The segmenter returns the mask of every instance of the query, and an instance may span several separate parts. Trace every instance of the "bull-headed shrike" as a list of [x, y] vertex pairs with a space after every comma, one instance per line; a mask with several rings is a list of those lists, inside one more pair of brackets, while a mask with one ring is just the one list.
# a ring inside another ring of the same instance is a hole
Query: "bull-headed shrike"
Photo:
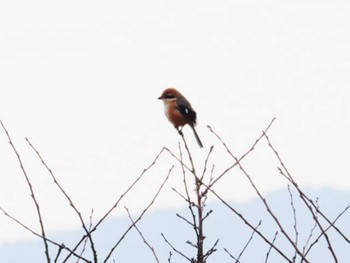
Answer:
[[178, 131], [181, 134], [182, 127], [188, 124], [192, 129], [194, 133], [196, 140], [198, 144], [202, 149], [203, 145], [195, 129], [197, 115], [189, 102], [180, 92], [173, 88], [166, 88], [158, 99], [162, 100], [164, 104], [164, 108], [165, 114], [167, 118], [174, 126]]

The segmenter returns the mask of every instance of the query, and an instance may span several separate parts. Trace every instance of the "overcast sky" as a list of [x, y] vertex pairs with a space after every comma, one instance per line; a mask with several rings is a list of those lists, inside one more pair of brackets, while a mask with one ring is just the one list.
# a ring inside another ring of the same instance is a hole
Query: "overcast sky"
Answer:
[[[24, 140], [27, 136], [39, 151], [86, 218], [94, 207], [96, 219], [107, 210], [121, 193], [152, 161], [164, 145], [176, 152], [180, 138], [164, 116], [162, 103], [156, 99], [167, 86], [177, 87], [187, 98], [198, 113], [198, 132], [205, 146], [203, 150], [199, 149], [189, 128], [183, 129], [200, 168], [211, 145], [215, 145], [213, 160], [219, 173], [230, 159], [206, 126], [211, 125], [237, 155], [245, 153], [273, 117], [277, 118], [270, 132], [270, 137], [298, 182], [304, 187], [330, 187], [343, 190], [350, 189], [348, 157], [350, 145], [350, 79], [350, 7], [347, 1], [290, 1], [282, 5], [280, 1], [182, 1], [155, 0], [147, 1], [20, 1], [3, 1], [0, 6], [0, 118], [5, 124], [18, 148], [39, 199], [49, 231], [78, 227], [79, 223], [41, 164]], [[0, 130], [0, 205], [28, 225], [38, 229], [34, 208], [23, 176], [4, 132]], [[244, 163], [265, 193], [285, 187], [286, 183], [276, 173], [276, 162], [264, 141]], [[142, 209], [155, 192], [174, 160], [165, 154], [125, 203], [135, 211]], [[217, 188], [228, 200], [245, 200], [255, 195], [238, 172], [234, 170]], [[181, 188], [181, 174], [177, 168], [155, 208], [170, 207], [184, 205], [170, 187]], [[7, 218], [0, 216], [0, 242], [31, 236]]]

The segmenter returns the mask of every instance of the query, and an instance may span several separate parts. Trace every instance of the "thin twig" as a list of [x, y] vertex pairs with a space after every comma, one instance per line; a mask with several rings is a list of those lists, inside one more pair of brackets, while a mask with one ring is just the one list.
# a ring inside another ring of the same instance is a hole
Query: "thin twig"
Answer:
[[[192, 167], [191, 172], [194, 177], [195, 181], [196, 203], [197, 217], [198, 215], [197, 221], [194, 221], [194, 225], [196, 225], [197, 229], [195, 230], [197, 238], [197, 245], [196, 243], [197, 251], [197, 257], [196, 262], [199, 263], [204, 263], [204, 240], [205, 238], [204, 234], [203, 213], [204, 208], [203, 199], [203, 195], [201, 191], [201, 186], [203, 185], [202, 181], [197, 175], [192, 156], [184, 136], [182, 132], [180, 132], [180, 134], [183, 140], [186, 151]], [[212, 150], [212, 146], [209, 152], [207, 159], [208, 159]]]
[[252, 240], [254, 236], [254, 234], [258, 231], [256, 231], [261, 224], [262, 221], [260, 220], [258, 224], [253, 231], [250, 237], [243, 248], [239, 254], [239, 255], [236, 259], [225, 247], [224, 249], [231, 258], [235, 260], [236, 263], [240, 263], [240, 261], [239, 261], [244, 252], [247, 248]]
[[196, 205], [194, 202], [192, 202], [190, 197], [187, 183], [186, 176], [185, 167], [183, 162], [183, 158], [181, 146], [179, 143], [180, 162], [183, 176], [183, 180], [185, 191], [187, 198], [188, 207], [190, 211], [192, 218], [192, 225], [195, 232], [196, 236], [198, 235], [198, 229], [196, 217], [195, 213], [193, 209]]
[[190, 222], [189, 220], [177, 213], [176, 212], [176, 216], [180, 218], [186, 222], [187, 223], [194, 228], [195, 227], [194, 223]]
[[[94, 212], [92, 208], [89, 219], [89, 227], [88, 231], [91, 231], [92, 226], [92, 222], [93, 212]], [[88, 239], [85, 239], [82, 250], [80, 254], [81, 257], [85, 251]], [[76, 263], [78, 263], [79, 262], [79, 258], [78, 258]], [[97, 256], [96, 254], [96, 258], [97, 260]]]
[[182, 162], [182, 157], [181, 159], [174, 154], [171, 150], [166, 147], [164, 147], [165, 151], [166, 151], [181, 164], [182, 164], [184, 168], [190, 172], [192, 172], [191, 168], [186, 165], [186, 164]]
[[[299, 194], [304, 197], [306, 201], [310, 203], [317, 212], [318, 213], [329, 223], [344, 240], [350, 244], [350, 240], [334, 225], [332, 225], [332, 223], [317, 206], [313, 201], [313, 200], [306, 196], [304, 192], [300, 189], [295, 181], [284, 164], [279, 154], [272, 145], [270, 141], [268, 136], [265, 136], [266, 140], [267, 139], [269, 147], [270, 147], [275, 154], [280, 163], [287, 175], [283, 174], [284, 177], [288, 179], [289, 177], [289, 180], [298, 191]], [[283, 170], [279, 169], [280, 172]]]
[[66, 192], [58, 181], [52, 170], [46, 163], [39, 152], [33, 145], [28, 138], [25, 138], [27, 142], [32, 149], [36, 154], [46, 169], [48, 171], [54, 182], [61, 192], [65, 197], [68, 200], [69, 204], [73, 209], [77, 215], [79, 219], [83, 229], [87, 235], [88, 238], [90, 243], [92, 254], [93, 254], [94, 262], [97, 262], [97, 254], [93, 240], [88, 228], [87, 228], [83, 219], [81, 213], [74, 204], [72, 200], [68, 194]]
[[233, 259], [237, 262], [235, 263], [240, 263], [229, 251], [225, 248], [223, 248], [226, 253]]
[[191, 165], [191, 172], [197, 179], [197, 176], [194, 164], [193, 159], [188, 146], [184, 135], [182, 132], [179, 132], [180, 135], [184, 143], [185, 148], [188, 155], [189, 160]]
[[55, 261], [53, 262], [58, 263], [58, 260], [61, 253], [64, 248], [64, 244], [62, 244], [62, 245], [58, 247], [57, 256], [56, 254]]
[[[166, 147], [163, 147], [159, 153], [157, 155], [151, 164], [142, 171], [142, 172], [133, 182], [120, 196], [116, 202], [114, 204], [105, 214], [91, 230], [89, 233], [91, 235], [106, 218], [116, 209], [120, 202], [131, 190], [141, 179], [147, 171], [149, 171], [156, 163], [158, 159], [164, 151]], [[85, 239], [88, 235], [86, 233], [78, 242], [74, 248], [73, 251], [75, 251]], [[67, 262], [67, 261], [71, 255], [70, 253], [65, 259], [63, 263]]]
[[213, 253], [217, 251], [217, 249], [216, 248], [219, 242], [219, 239], [217, 239], [211, 248], [204, 254], [203, 258], [203, 262], [207, 262], [208, 257], [213, 254]]
[[[266, 255], [265, 263], [267, 263], [269, 258], [270, 252], [271, 254], [272, 246], [270, 246], [268, 251]], [[272, 241], [272, 243], [273, 245], [277, 237], [278, 233], [276, 230], [274, 237]]]
[[[280, 230], [289, 242], [293, 247], [300, 257], [304, 258], [304, 256], [288, 234], [277, 217], [273, 212], [266, 200], [262, 195], [258, 188], [248, 173], [243, 167], [240, 162], [239, 158], [238, 158], [232, 153], [228, 147], [218, 135], [211, 129], [211, 131], [219, 140], [223, 145], [229, 154], [235, 161], [235, 162], [248, 180], [265, 207], [272, 218], [278, 226]], [[265, 132], [264, 131], [262, 136], [266, 136]], [[305, 258], [305, 262], [308, 262], [307, 258], [306, 260]]]
[[[0, 206], [0, 210], [4, 213], [5, 216], [9, 218], [16, 223], [34, 235], [42, 239], [44, 239], [44, 237], [40, 234], [36, 232], [27, 226], [11, 215], [5, 210], [1, 207]], [[77, 254], [69, 248], [50, 239], [46, 237], [45, 240], [50, 243], [56, 246], [60, 249], [61, 248], [68, 251], [69, 252], [76, 257], [81, 259], [82, 260], [87, 263], [93, 263]]]
[[[317, 224], [315, 221], [314, 224], [311, 229], [310, 232], [309, 236], [308, 237], [304, 246], [303, 247], [303, 254], [306, 255], [308, 254], [308, 252], [312, 247], [314, 243], [315, 243], [318, 242], [319, 238], [318, 240], [317, 238], [313, 244], [311, 244], [308, 250], [306, 252], [306, 249], [313, 235], [316, 228], [317, 228]], [[318, 236], [321, 237], [321, 236], [322, 235]], [[301, 262], [303, 262], [302, 260]]]
[[331, 224], [331, 223], [328, 218], [326, 218], [314, 204], [314, 202], [303, 193], [297, 184], [294, 180], [292, 176], [289, 172], [281, 158], [279, 154], [272, 145], [272, 144], [268, 136], [264, 132], [264, 137], [266, 138], [268, 145], [274, 153], [277, 159], [278, 159], [286, 174], [283, 173], [282, 169], [279, 169], [280, 173], [282, 173], [284, 176], [286, 178], [291, 182], [298, 192], [300, 197], [301, 198], [308, 209], [321, 232], [323, 232], [325, 240], [328, 246], [328, 248], [334, 260], [334, 262], [338, 262], [338, 260], [335, 253], [332, 245], [327, 234], [326, 234], [322, 225], [317, 218], [315, 213], [312, 208], [315, 208], [316, 212], [323, 216], [326, 220], [327, 221]]
[[[257, 139], [256, 140], [249, 150], [244, 153], [239, 159], [238, 157], [238, 162], [237, 162], [233, 164], [221, 173], [212, 183], [207, 186], [207, 188], [210, 188], [216, 183], [226, 174], [233, 168], [238, 165], [238, 163], [244, 159], [247, 155], [255, 149], [255, 147], [263, 137], [265, 132], [266, 133], [269, 130], [276, 118], [273, 118], [267, 127], [263, 132], [261, 136]], [[209, 130], [213, 132], [215, 134], [210, 126], [208, 126]], [[220, 141], [223, 141], [220, 136], [217, 135]], [[228, 147], [224, 147], [227, 149], [228, 151]]]
[[203, 181], [207, 168], [207, 163], [208, 165], [209, 158], [213, 150], [214, 146], [211, 146], [209, 151], [208, 152], [207, 156], [205, 160], [202, 174], [200, 178], [201, 181]]
[[214, 179], [214, 175], [215, 163], [214, 165], [213, 163], [212, 168], [210, 172], [210, 175], [208, 183], [206, 186], [205, 184], [202, 184], [206, 187], [202, 194], [204, 197], [204, 204], [207, 200], [208, 196], [208, 190], [207, 186], [208, 185], [210, 185]]
[[140, 215], [135, 221], [124, 233], [118, 241], [112, 248], [108, 254], [104, 261], [105, 263], [107, 262], [114, 251], [125, 237], [130, 230], [140, 221], [143, 216], [154, 203], [159, 194], [163, 188], [169, 177], [174, 167], [173, 165], [169, 170], [167, 175], [165, 179], [161, 185], [151, 201], [148, 205], [143, 211]]
[[44, 225], [41, 213], [39, 204], [36, 198], [33, 187], [31, 183], [27, 173], [25, 169], [20, 156], [9, 134], [2, 121], [0, 120], [1, 125], [6, 134], [10, 144], [16, 156], [21, 169], [23, 174], [25, 178], [30, 191], [31, 197], [34, 203], [36, 210], [41, 230], [41, 235], [43, 238], [44, 245], [45, 249], [45, 254], [47, 262], [49, 263], [51, 262], [49, 252], [48, 243], [46, 239], [46, 237]]
[[[332, 223], [333, 224], [331, 224], [323, 231], [327, 232], [338, 220], [350, 207], [350, 205], [348, 206], [339, 214], [338, 215]], [[315, 240], [309, 247], [305, 253], [306, 256], [310, 251], [313, 246], [318, 242], [321, 237], [322, 237], [323, 233], [321, 232], [317, 238]], [[307, 242], [304, 248], [304, 250], [307, 245], [309, 243]], [[309, 237], [308, 242], [309, 240], [312, 237]], [[314, 228], [316, 227], [315, 225]], [[318, 206], [318, 203], [317, 204]]]
[[[163, 233], [161, 233], [161, 235], [166, 243], [173, 249], [173, 251], [180, 255], [184, 258], [188, 260], [190, 263], [191, 261], [191, 259], [185, 255], [180, 251], [175, 248], [165, 237]], [[170, 260], [169, 261], [170, 263]]]
[[211, 213], [213, 213], [213, 210], [209, 210], [203, 218], [203, 221], [210, 216]]
[[[234, 209], [224, 200], [212, 189], [212, 186], [217, 182], [230, 170], [234, 167], [240, 163], [236, 161], [236, 163], [227, 168], [224, 172], [223, 172], [214, 180], [210, 180], [210, 181], [209, 185], [206, 185], [197, 178], [196, 178], [198, 183], [198, 181], [207, 188], [205, 190], [202, 195], [205, 195], [207, 191], [211, 192], [234, 213], [247, 225], [252, 229], [254, 229], [254, 227], [239, 213]], [[248, 154], [254, 150], [259, 141], [263, 138], [264, 134], [264, 132], [267, 132], [271, 126], [275, 119], [274, 117], [263, 133], [255, 142], [248, 151], [239, 158], [239, 162], [240, 161], [245, 158]], [[272, 247], [285, 259], [289, 262], [291, 262], [285, 254], [278, 248], [267, 239], [260, 231], [256, 230], [256, 233], [267, 243]], [[168, 149], [166, 147], [166, 151], [167, 151], [180, 163], [181, 167], [186, 168], [187, 170], [192, 172], [192, 169], [191, 169], [183, 163], [182, 158], [181, 159], [179, 158]], [[211, 129], [210, 125], [208, 128]]]
[[171, 260], [172, 254], [170, 250], [169, 253], [168, 262], [171, 263]]
[[260, 226], [262, 221], [260, 220], [258, 224], [253, 231], [250, 237], [240, 253], [236, 261], [237, 261], [237, 263], [239, 262], [239, 260], [247, 248], [251, 242], [253, 238], [255, 233], [256, 233], [256, 231], [259, 227]]
[[[308, 253], [312, 248], [319, 240], [323, 235], [322, 231], [321, 233], [309, 247], [307, 251], [305, 253], [305, 250], [311, 239], [313, 235], [315, 230], [317, 227], [318, 215], [317, 210], [315, 214], [316, 220], [314, 220], [314, 224], [311, 230], [307, 240], [303, 248], [303, 251], [304, 255], [307, 255]], [[316, 198], [316, 203], [319, 207], [318, 198]], [[303, 262], [303, 259], [301, 259], [301, 262]]]
[[127, 212], [128, 216], [134, 227], [142, 239], [143, 241], [146, 245], [151, 251], [156, 261], [157, 262], [159, 263], [160, 262], [157, 256], [153, 247], [148, 243], [143, 234], [140, 230], [136, 225], [135, 222], [132, 217], [129, 211], [129, 210], [125, 205], [125, 208]]
[[253, 230], [268, 244], [277, 252], [287, 261], [290, 263], [294, 263], [282, 252], [284, 251], [281, 250], [277, 247], [264, 236], [259, 230], [255, 229], [255, 228], [250, 222], [246, 220], [246, 218], [231, 206], [219, 195], [212, 189], [210, 187], [209, 191], [215, 195], [227, 208], [241, 219], [247, 226]]
[[[294, 205], [294, 201], [292, 192], [291, 191], [289, 184], [288, 186], [288, 190], [290, 198], [290, 202], [292, 209], [293, 215], [293, 219], [294, 223], [293, 226], [295, 234], [295, 241], [294, 241], [296, 246], [298, 246], [298, 239], [299, 235], [297, 227], [297, 222], [296, 209]], [[295, 252], [293, 258], [293, 262], [295, 262], [297, 254], [295, 250]], [[304, 255], [304, 250], [303, 253]]]
[[177, 194], [185, 201], [191, 205], [192, 206], [196, 206], [196, 204], [188, 200], [188, 198], [186, 197], [174, 188], [172, 187], [171, 189]]

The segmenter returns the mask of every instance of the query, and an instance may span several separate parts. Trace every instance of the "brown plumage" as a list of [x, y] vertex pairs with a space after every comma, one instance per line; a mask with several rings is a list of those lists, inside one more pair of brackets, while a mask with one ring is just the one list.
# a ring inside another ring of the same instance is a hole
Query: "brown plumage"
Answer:
[[164, 106], [165, 114], [168, 119], [180, 133], [183, 126], [187, 124], [191, 127], [193, 131], [198, 144], [200, 147], [204, 147], [195, 129], [197, 115], [189, 102], [180, 92], [173, 88], [168, 88], [163, 91], [162, 95], [158, 98], [164, 102]]

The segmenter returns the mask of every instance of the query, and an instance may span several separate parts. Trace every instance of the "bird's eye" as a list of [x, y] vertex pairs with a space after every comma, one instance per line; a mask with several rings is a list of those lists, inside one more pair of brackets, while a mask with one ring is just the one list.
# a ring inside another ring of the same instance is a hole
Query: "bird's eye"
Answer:
[[174, 98], [176, 97], [172, 94], [167, 94], [166, 96], [165, 94], [165, 98], [170, 99]]

